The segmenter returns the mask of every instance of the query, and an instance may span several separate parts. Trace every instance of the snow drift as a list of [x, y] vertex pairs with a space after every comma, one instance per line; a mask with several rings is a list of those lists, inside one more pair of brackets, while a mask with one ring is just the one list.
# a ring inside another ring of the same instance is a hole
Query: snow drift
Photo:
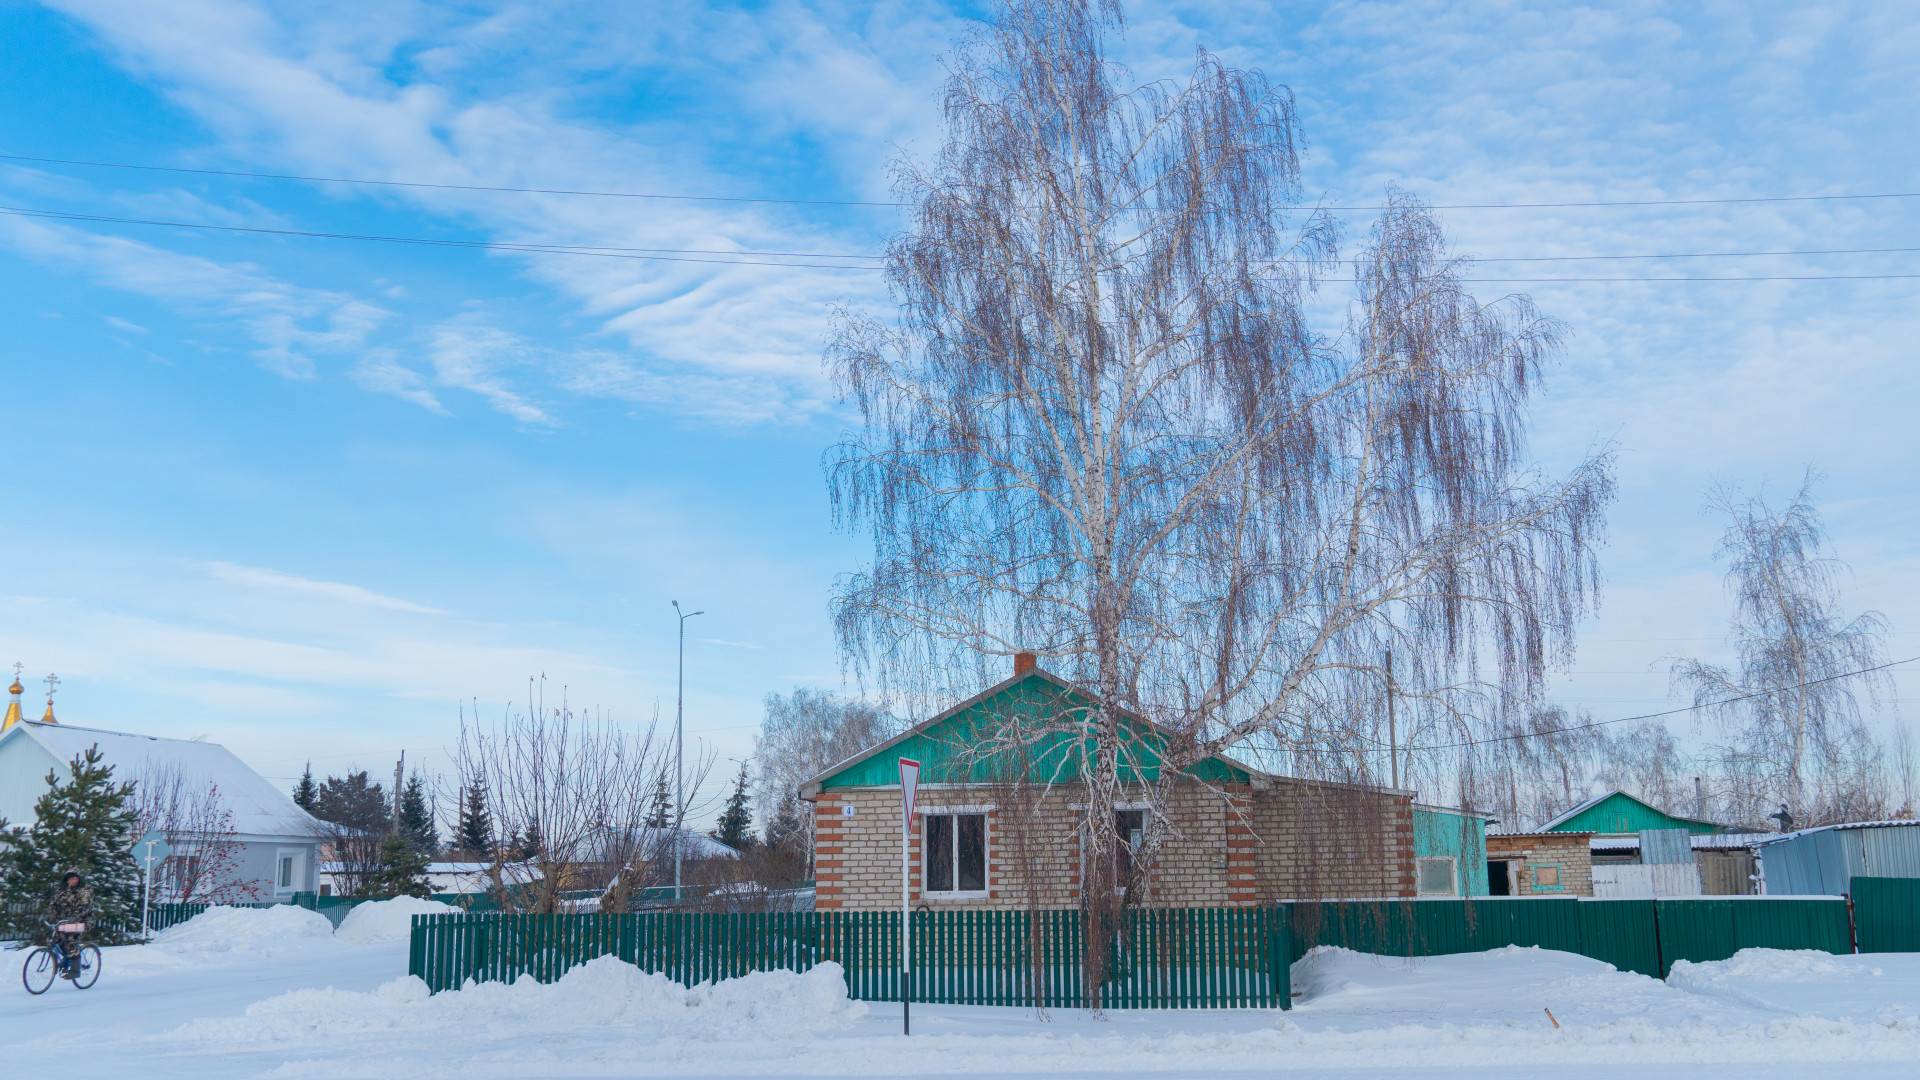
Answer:
[[151, 947], [163, 953], [249, 953], [270, 956], [313, 939], [331, 937], [333, 926], [325, 917], [306, 909], [290, 905], [277, 905], [267, 908], [212, 907], [188, 920], [155, 934]]
[[411, 976], [391, 981], [370, 992], [303, 990], [256, 1002], [241, 1017], [197, 1020], [175, 1031], [173, 1038], [209, 1045], [324, 1039], [379, 1033], [489, 1030], [493, 1034], [611, 1028], [633, 1035], [712, 1041], [777, 1039], [842, 1028], [866, 1014], [866, 1004], [847, 999], [842, 968], [830, 962], [803, 973], [778, 970], [690, 988], [612, 957], [601, 957], [573, 969], [554, 983], [544, 985], [525, 975], [513, 983], [469, 983], [462, 989], [431, 996], [424, 982]]
[[411, 897], [397, 897], [391, 899], [365, 902], [353, 907], [347, 914], [334, 934], [339, 940], [359, 944], [407, 940], [411, 932], [411, 920], [414, 915], [457, 913], [460, 909], [445, 903]]

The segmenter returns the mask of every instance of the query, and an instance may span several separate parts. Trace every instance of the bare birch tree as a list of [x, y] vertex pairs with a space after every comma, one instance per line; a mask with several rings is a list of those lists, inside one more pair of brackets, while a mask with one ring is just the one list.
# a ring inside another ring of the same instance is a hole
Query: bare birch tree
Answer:
[[1014, 0], [955, 53], [945, 91], [946, 143], [931, 163], [900, 162], [897, 188], [913, 219], [889, 247], [889, 283], [901, 313], [896, 323], [847, 314], [827, 351], [839, 386], [864, 420], [827, 459], [837, 520], [872, 536], [872, 565], [840, 583], [835, 609], [839, 644], [854, 669], [890, 688], [977, 687], [1015, 651], [1032, 649], [1097, 702], [1088, 715], [1062, 719], [1083, 735], [1087, 852], [1083, 902], [1104, 910], [1113, 894], [1114, 803], [1128, 769], [1123, 709], [1177, 733], [1158, 776], [1168, 784], [1183, 766], [1258, 736], [1283, 752], [1300, 732], [1380, 701], [1382, 655], [1391, 646], [1409, 709], [1464, 717], [1457, 690], [1476, 687], [1503, 704], [1532, 697], [1550, 666], [1570, 653], [1575, 622], [1595, 594], [1594, 551], [1612, 485], [1607, 455], [1591, 455], [1560, 481], [1533, 472], [1525, 451], [1526, 403], [1562, 332], [1522, 297], [1476, 301], [1429, 211], [1397, 192], [1356, 265], [1351, 317], [1331, 338], [1310, 330], [1305, 300], [1335, 256], [1332, 222], [1300, 208], [1298, 121], [1289, 91], [1200, 51], [1186, 83], [1127, 86], [1105, 45], [1123, 23], [1117, 7], [1078, 0]]
[[771, 846], [788, 848], [805, 860], [812, 859], [813, 813], [798, 800], [798, 786], [820, 772], [897, 734], [905, 726], [886, 709], [867, 701], [803, 687], [786, 694], [767, 694], [760, 733], [756, 736], [754, 756], [758, 777], [753, 789], [759, 816], [765, 824], [767, 840]]
[[1882, 755], [1865, 724], [1861, 698], [1875, 706], [1887, 682], [1883, 673], [1864, 671], [1884, 663], [1885, 618], [1872, 610], [1849, 619], [1843, 612], [1838, 580], [1846, 567], [1828, 553], [1824, 526], [1811, 495], [1816, 478], [1810, 469], [1786, 507], [1770, 507], [1763, 495], [1747, 498], [1728, 484], [1710, 490], [1706, 506], [1729, 520], [1717, 554], [1727, 565], [1727, 584], [1735, 608], [1730, 634], [1737, 665], [1731, 668], [1693, 659], [1677, 659], [1670, 668], [1675, 687], [1691, 694], [1695, 706], [1732, 738], [1719, 749], [1725, 775], [1742, 783], [1729, 799], [1741, 819], [1752, 825], [1781, 803], [1802, 826], [1848, 819], [1882, 800]]

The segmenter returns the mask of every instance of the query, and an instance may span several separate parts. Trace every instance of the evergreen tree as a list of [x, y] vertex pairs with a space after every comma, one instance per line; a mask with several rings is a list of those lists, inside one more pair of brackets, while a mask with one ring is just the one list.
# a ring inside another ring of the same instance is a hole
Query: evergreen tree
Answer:
[[644, 823], [647, 828], [669, 828], [673, 824], [672, 799], [667, 778], [660, 777], [649, 814]]
[[735, 790], [730, 797], [711, 835], [721, 843], [737, 851], [745, 851], [754, 847], [754, 838], [751, 831], [751, 814], [749, 803], [747, 766], [742, 763], [736, 782]]
[[293, 790], [293, 799], [297, 806], [311, 814], [314, 810], [319, 797], [319, 789], [313, 777], [310, 763], [308, 763], [301, 779]]
[[0, 911], [13, 912], [14, 934], [44, 943], [48, 933], [39, 916], [64, 871], [76, 868], [93, 891], [97, 925], [91, 939], [105, 945], [125, 942], [139, 910], [141, 873], [131, 849], [140, 825], [130, 783], [114, 784], [111, 766], [104, 765], [96, 746], [69, 763], [70, 776], [61, 784], [56, 770], [47, 775], [49, 790], [36, 801], [32, 827], [9, 826], [0, 818]]
[[495, 849], [493, 836], [494, 828], [488, 804], [485, 780], [475, 778], [465, 786], [456, 842], [470, 857], [491, 858]]
[[406, 836], [390, 832], [380, 847], [378, 868], [366, 879], [365, 894], [377, 898], [404, 896], [431, 898], [434, 890], [427, 875], [429, 856], [415, 847]]
[[392, 805], [380, 783], [370, 783], [368, 772], [351, 772], [344, 778], [329, 776], [317, 793], [312, 813], [318, 818], [356, 830], [382, 835], [391, 830]]
[[517, 847], [520, 860], [527, 860], [535, 859], [539, 855], [544, 842], [541, 830], [537, 821], [528, 821]]
[[402, 835], [411, 846], [430, 857], [438, 853], [440, 845], [436, 822], [422, 778], [416, 773], [409, 777], [401, 795], [400, 817]]
[[767, 822], [765, 842], [769, 848], [789, 850], [805, 854], [808, 849], [807, 815], [801, 802], [792, 791], [787, 791], [776, 805], [774, 816]]

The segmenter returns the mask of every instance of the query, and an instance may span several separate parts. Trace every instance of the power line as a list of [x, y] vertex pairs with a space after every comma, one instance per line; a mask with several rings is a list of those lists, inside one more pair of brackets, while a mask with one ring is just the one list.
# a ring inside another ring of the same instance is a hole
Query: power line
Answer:
[[[123, 217], [0, 205], [0, 214], [38, 218], [192, 229], [248, 234], [330, 239], [469, 249], [707, 264], [861, 270], [881, 270], [885, 267], [870, 264], [790, 263], [731, 258], [703, 258], [694, 256], [731, 254], [808, 259], [864, 259], [877, 261], [885, 257], [853, 254], [701, 249], [670, 249], [524, 243], [344, 233]], [[1920, 274], [1806, 274], [1802, 275], [1505, 278], [1461, 278], [1468, 283], [1695, 282], [1821, 281], [1828, 280], [1920, 280]], [[1826, 251], [1791, 252], [1493, 258], [1480, 261], [1494, 262], [1590, 259], [1744, 257], [1748, 255], [1829, 254], [1910, 251], [1919, 249], [1888, 248]]]
[[346, 178], [148, 165], [0, 154], [0, 160], [9, 160], [145, 171], [260, 179], [272, 179], [371, 186], [525, 194], [535, 194], [678, 201], [696, 201], [833, 206], [899, 207], [907, 204], [882, 201], [872, 201], [714, 196], [537, 188]]
[[1620, 723], [1661, 718], [1687, 712], [1718, 707], [1876, 672], [1919, 661], [1920, 655], [1840, 674], [1727, 698], [1718, 701], [1652, 713], [1560, 727], [1545, 732], [1529, 732], [1497, 737], [1408, 748], [1412, 750], [1442, 750], [1471, 747], [1592, 729]]
[[[733, 265], [777, 266], [834, 269], [881, 269], [875, 266], [813, 263], [805, 264], [743, 260], [686, 257], [700, 252], [690, 249], [628, 249], [426, 238], [225, 225], [87, 214], [16, 207], [0, 206], [0, 214], [40, 218], [197, 229], [225, 232], [312, 238], [318, 238], [471, 249], [578, 255], [609, 258]], [[785, 255], [808, 258], [866, 258], [862, 256], [743, 252], [747, 254]], [[643, 251], [657, 251], [663, 254], [638, 254]], [[665, 254], [683, 250], [685, 254]]]
[[[407, 188], [681, 201], [700, 201], [804, 205], [885, 207], [894, 208], [913, 205], [901, 202], [670, 194], [385, 180], [255, 172], [96, 161], [9, 154], [0, 154], [1, 160], [213, 176]], [[1439, 210], [1482, 209], [1535, 209], [1723, 205], [1920, 198], [1920, 192], [1584, 201], [1517, 203], [1435, 204], [1428, 208]], [[1378, 211], [1394, 208], [1386, 205], [1326, 205], [1312, 208], [1325, 211]]]

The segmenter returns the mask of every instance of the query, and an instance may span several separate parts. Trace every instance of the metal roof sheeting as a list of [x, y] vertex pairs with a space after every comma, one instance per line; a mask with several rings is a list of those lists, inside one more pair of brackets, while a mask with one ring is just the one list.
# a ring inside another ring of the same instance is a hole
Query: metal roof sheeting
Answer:
[[1847, 894], [1853, 877], [1920, 878], [1920, 821], [1882, 821], [1853, 823], [1809, 829], [1770, 840], [1755, 847], [1761, 862], [1761, 875], [1766, 893]]

